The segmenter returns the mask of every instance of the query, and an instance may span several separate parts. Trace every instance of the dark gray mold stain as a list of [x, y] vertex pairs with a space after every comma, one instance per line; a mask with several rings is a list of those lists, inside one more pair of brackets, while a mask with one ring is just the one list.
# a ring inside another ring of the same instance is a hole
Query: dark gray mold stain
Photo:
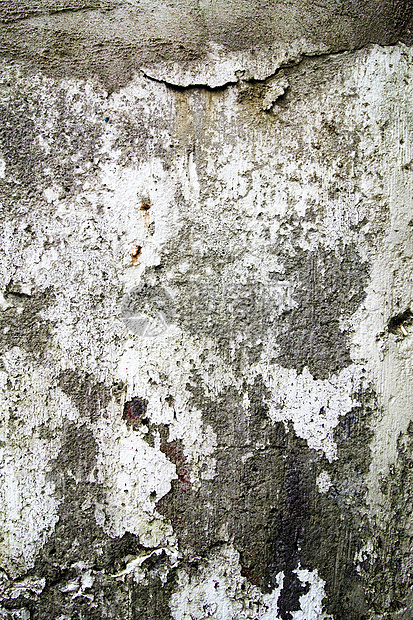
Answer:
[[119, 399], [124, 390], [124, 386], [120, 383], [108, 387], [104, 382], [99, 382], [92, 374], [69, 369], [61, 372], [58, 378], [58, 385], [71, 399], [78, 410], [89, 418], [91, 422], [96, 421], [112, 398]]
[[[247, 417], [243, 413], [239, 394], [229, 389], [213, 402], [204, 396], [201, 381], [194, 370], [193, 381], [186, 387], [193, 394], [193, 405], [202, 409], [205, 423], [211, 424], [218, 437], [216, 475], [213, 480], [203, 482], [200, 490], [184, 489], [181, 480], [172, 481], [172, 490], [156, 504], [160, 512], [171, 521], [178, 538], [184, 564], [192, 565], [196, 557], [205, 557], [210, 550], [231, 539], [239, 552], [243, 575], [265, 593], [277, 586], [276, 575], [284, 570], [284, 586], [279, 599], [279, 613], [282, 620], [290, 620], [293, 611], [300, 609], [299, 598], [309, 587], [303, 586], [294, 572], [298, 567], [314, 570], [326, 581], [326, 612], [334, 614], [335, 620], [359, 620], [366, 617], [373, 590], [369, 577], [357, 573], [354, 561], [355, 555], [374, 534], [376, 527], [369, 521], [364, 478], [371, 461], [369, 445], [372, 435], [368, 425], [372, 415], [377, 415], [378, 408], [373, 391], [357, 394], [360, 404], [342, 418], [336, 432], [338, 447], [338, 460], [331, 463], [307, 446], [305, 441], [297, 437], [291, 428], [286, 430], [282, 424], [271, 425], [264, 403], [266, 390], [259, 378], [247, 391], [251, 404]], [[316, 478], [322, 469], [329, 471], [333, 484], [327, 494], [321, 494], [316, 485]], [[252, 452], [252, 458], [241, 458]]]
[[[157, 505], [162, 514], [170, 518], [179, 539], [184, 559], [207, 555], [209, 549], [226, 541], [225, 524], [228, 524], [229, 537], [235, 539], [235, 545], [241, 553], [242, 570], [254, 584], [259, 585], [265, 592], [271, 591], [275, 583], [275, 574], [269, 566], [268, 547], [274, 522], [276, 518], [277, 498], [282, 491], [285, 466], [282, 456], [287, 439], [282, 424], [272, 426], [260, 401], [254, 398], [254, 394], [263, 390], [259, 380], [249, 394], [254, 403], [251, 408], [251, 415], [247, 417], [242, 416], [238, 393], [230, 389], [214, 403], [191, 387], [197, 407], [201, 405], [205, 422], [211, 424], [218, 437], [218, 444], [215, 456], [217, 460], [217, 474], [213, 480], [203, 482], [200, 490], [184, 489], [181, 480], [172, 481], [172, 491], [159, 501]], [[242, 457], [250, 451], [255, 455], [242, 462]]]
[[337, 445], [337, 460], [324, 465], [323, 469], [327, 470], [331, 477], [332, 485], [326, 494], [322, 494], [317, 490], [312, 492], [306, 531], [306, 541], [301, 553], [301, 565], [317, 567], [320, 576], [326, 581], [326, 610], [339, 620], [362, 620], [368, 610], [369, 583], [356, 571], [355, 556], [372, 535], [376, 528], [368, 517], [367, 490], [365, 477], [368, 473], [371, 461], [370, 445], [373, 434], [370, 423], [381, 413], [374, 390], [369, 389], [354, 395], [359, 404], [352, 409], [347, 415], [341, 418], [334, 435]]
[[4, 295], [6, 302], [11, 305], [4, 310], [0, 310], [0, 340], [4, 351], [19, 346], [36, 359], [43, 360], [49, 345], [49, 341], [52, 336], [53, 324], [40, 316], [42, 312], [53, 303], [54, 297], [53, 291], [49, 289], [42, 292], [35, 292], [31, 294], [19, 293], [11, 281], [6, 288]]
[[[150, 579], [148, 585], [143, 585], [132, 588], [130, 603], [131, 614], [130, 616], [131, 620], [161, 620], [173, 620], [169, 604], [170, 599], [176, 587], [176, 570], [174, 569], [169, 573], [167, 582], [163, 583], [156, 571], [160, 570], [163, 564], [169, 565], [167, 560], [161, 556], [153, 562], [153, 575]], [[148, 561], [146, 568], [151, 569], [151, 565]]]
[[[30, 212], [30, 204], [34, 199], [39, 208], [50, 210], [45, 203], [43, 191], [57, 180], [62, 189], [61, 198], [73, 196], [85, 182], [86, 178], [97, 171], [96, 156], [104, 129], [103, 112], [98, 109], [99, 103], [94, 103], [95, 109], [91, 110], [87, 99], [83, 100], [79, 94], [69, 94], [63, 89], [54, 91], [53, 98], [54, 116], [50, 117], [50, 101], [40, 96], [40, 91], [20, 90], [18, 84], [12, 78], [8, 81], [4, 78], [0, 85], [0, 94], [4, 99], [0, 106], [0, 113], [2, 121], [0, 128], [0, 151], [6, 165], [5, 178], [1, 180], [1, 190], [3, 198], [1, 210], [5, 218]], [[39, 146], [39, 137], [49, 146], [47, 151]], [[89, 114], [93, 120], [86, 120]], [[74, 155], [76, 163], [71, 160]]]
[[[281, 571], [285, 572], [284, 586], [279, 603], [281, 617], [286, 620], [290, 617], [290, 612], [300, 609], [299, 598], [306, 590], [293, 572], [298, 566], [301, 546], [305, 538], [305, 526], [308, 516], [305, 482], [302, 476], [303, 468], [314, 474], [318, 456], [305, 449], [304, 442], [297, 440], [293, 432], [286, 433], [282, 424], [271, 425], [262, 402], [265, 391], [261, 381], [258, 379], [248, 392], [251, 402], [250, 413], [246, 418], [242, 414], [238, 395], [231, 389], [214, 403], [192, 389], [196, 406], [202, 405], [205, 422], [211, 424], [218, 435], [217, 460], [217, 473], [213, 481], [204, 481], [198, 492], [185, 488], [180, 481], [174, 481], [172, 491], [158, 502], [158, 509], [171, 520], [178, 537], [185, 560], [191, 563], [194, 557], [204, 557], [209, 550], [231, 539], [240, 554], [241, 574], [264, 592], [270, 592], [277, 584], [276, 576]], [[247, 453], [254, 453], [250, 458], [242, 459]]]
[[350, 245], [335, 251], [323, 251], [302, 253], [299, 259], [285, 256], [284, 261], [287, 277], [298, 283], [294, 296], [298, 306], [282, 314], [275, 329], [276, 337], [280, 347], [280, 352], [276, 361], [286, 368], [296, 368], [300, 373], [306, 365], [315, 378], [327, 378], [331, 372], [336, 372], [352, 363], [347, 341], [347, 334], [340, 328], [340, 322], [348, 318], [355, 312], [366, 295], [365, 291], [368, 281], [368, 264], [362, 262], [355, 248]]
[[[89, 425], [78, 426], [68, 421], [63, 430], [61, 452], [51, 466], [50, 480], [54, 484], [56, 495], [61, 501], [58, 513], [59, 518], [54, 530], [49, 537], [29, 574], [47, 579], [45, 587], [40, 596], [2, 600], [1, 604], [5, 609], [14, 610], [24, 607], [29, 610], [31, 620], [52, 620], [61, 616], [76, 620], [94, 620], [126, 618], [130, 620], [154, 619], [170, 620], [168, 602], [176, 576], [173, 569], [165, 585], [159, 580], [159, 571], [166, 565], [169, 569], [169, 559], [164, 555], [148, 558], [142, 565], [148, 572], [148, 577], [144, 585], [137, 585], [132, 575], [122, 580], [115, 580], [112, 576], [123, 570], [129, 558], [147, 552], [135, 535], [127, 533], [118, 538], [108, 536], [96, 522], [95, 513], [96, 504], [105, 504], [105, 495], [101, 484], [89, 481], [95, 467], [98, 448]], [[64, 590], [68, 582], [77, 581], [79, 585], [82, 574], [82, 562], [92, 573], [95, 582], [82, 596], [73, 597], [74, 592]], [[50, 429], [43, 428], [43, 434], [51, 433]]]
[[[2, 180], [2, 195], [10, 194], [10, 198], [17, 198], [16, 194], [24, 189], [30, 193], [38, 192], [38, 179], [41, 174], [42, 160], [40, 149], [36, 146], [35, 135], [35, 123], [27, 101], [15, 99], [12, 104], [0, 105], [0, 113], [2, 120], [0, 131], [0, 144], [1, 152], [10, 173], [10, 181]], [[23, 188], [16, 186], [16, 175]]]

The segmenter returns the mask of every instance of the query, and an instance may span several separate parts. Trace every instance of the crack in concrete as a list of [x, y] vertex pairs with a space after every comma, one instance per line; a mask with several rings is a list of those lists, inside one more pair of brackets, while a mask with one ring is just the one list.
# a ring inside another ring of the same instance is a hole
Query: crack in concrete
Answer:
[[[299, 58], [292, 58], [280, 65], [265, 77], [260, 79], [251, 77], [245, 79], [241, 76], [233, 80], [228, 80], [219, 85], [213, 86], [206, 82], [196, 81], [184, 85], [164, 78], [157, 77], [153, 75], [145, 68], [139, 68], [139, 72], [146, 78], [156, 83], [163, 84], [174, 91], [183, 92], [198, 89], [205, 90], [209, 92], [223, 92], [229, 87], [239, 85], [264, 85], [278, 77], [283, 77], [283, 70], [286, 69], [300, 66], [304, 61], [318, 59], [322, 60], [328, 58], [338, 57], [344, 54], [352, 54], [371, 47], [390, 48], [394, 47], [400, 43], [396, 42], [388, 45], [380, 45], [371, 43], [355, 48], [344, 48], [338, 51], [324, 52], [309, 54], [303, 53], [299, 55]], [[247, 70], [237, 70], [236, 73], [245, 73]]]

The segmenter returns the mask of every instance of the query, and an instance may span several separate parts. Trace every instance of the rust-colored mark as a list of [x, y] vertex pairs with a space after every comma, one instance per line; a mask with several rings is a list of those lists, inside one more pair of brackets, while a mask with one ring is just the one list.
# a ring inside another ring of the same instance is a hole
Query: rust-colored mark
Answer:
[[142, 247], [140, 246], [135, 246], [131, 254], [132, 260], [132, 264], [135, 265], [139, 264], [139, 258], [141, 255], [142, 251]]
[[126, 420], [130, 424], [136, 426], [148, 422], [146, 415], [148, 400], [143, 398], [138, 397], [134, 397], [129, 401], [125, 402], [122, 419]]
[[241, 574], [242, 576], [247, 578], [253, 585], [259, 586], [259, 580], [254, 574], [254, 569], [252, 565], [248, 565], [250, 566], [241, 566]]
[[190, 479], [190, 469], [186, 461], [181, 442], [176, 440], [168, 442], [164, 439], [162, 439], [160, 447], [161, 452], [163, 452], [168, 459], [176, 465], [176, 470], [178, 478], [182, 486], [182, 491], [186, 493], [191, 490], [192, 487]]
[[143, 212], [144, 221], [146, 226], [149, 226], [150, 221], [149, 212], [151, 205], [147, 203], [142, 203], [141, 206], [140, 210]]

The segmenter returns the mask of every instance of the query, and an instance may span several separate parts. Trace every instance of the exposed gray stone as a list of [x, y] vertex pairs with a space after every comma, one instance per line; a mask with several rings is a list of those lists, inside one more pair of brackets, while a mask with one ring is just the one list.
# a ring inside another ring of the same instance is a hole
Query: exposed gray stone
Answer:
[[[205, 84], [216, 86], [250, 77], [266, 78], [271, 72], [270, 67], [294, 61], [302, 55], [357, 49], [371, 43], [386, 45], [411, 37], [412, 18], [410, 0], [396, 0], [338, 2], [331, 0], [321, 2], [276, 2], [267, 0], [218, 2], [182, 0], [169, 2], [135, 0], [66, 0], [20, 1], [15, 0], [0, 10], [1, 30], [1, 53], [8, 58], [27, 61], [35, 68], [40, 68], [56, 76], [72, 74], [82, 77], [88, 74], [99, 75], [110, 91], [128, 83], [136, 69], [144, 68], [146, 73], [178, 85]], [[236, 61], [228, 68], [228, 57]]]
[[412, 581], [411, 422], [412, 369], [411, 198], [412, 59], [410, 2], [282, 2], [224, 2], [48, 1], [11, 3], [0, 9], [2, 65], [0, 85], [0, 198], [2, 241], [0, 248], [1, 423], [0, 428], [0, 616], [10, 620], [205, 620], [395, 620], [410, 617]]

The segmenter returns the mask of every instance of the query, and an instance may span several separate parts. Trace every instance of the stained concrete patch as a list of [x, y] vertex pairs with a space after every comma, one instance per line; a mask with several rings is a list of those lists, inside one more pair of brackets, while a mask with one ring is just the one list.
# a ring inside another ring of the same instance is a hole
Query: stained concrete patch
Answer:
[[328, 252], [322, 251], [298, 255], [295, 259], [284, 257], [286, 276], [299, 283], [294, 295], [295, 307], [284, 313], [275, 329], [280, 351], [277, 361], [283, 366], [288, 368], [295, 367], [299, 373], [306, 366], [315, 378], [323, 379], [347, 366], [352, 362], [348, 345], [348, 334], [340, 327], [356, 310], [366, 295], [365, 290], [368, 280], [369, 265], [363, 263], [354, 246], [349, 246]]
[[15, 60], [22, 60], [55, 76], [72, 75], [83, 78], [92, 75], [99, 76], [110, 91], [125, 85], [140, 66], [156, 77], [180, 85], [201, 84], [218, 85], [237, 80], [237, 76], [266, 78], [272, 72], [270, 68], [295, 59], [301, 54], [319, 53], [359, 48], [370, 43], [389, 44], [408, 36], [411, 17], [408, 0], [354, 3], [344, 8], [339, 4], [329, 1], [321, 5], [316, 2], [286, 2], [269, 4], [258, 0], [247, 5], [236, 1], [213, 5], [206, 2], [196, 5], [188, 0], [168, 3], [167, 8], [160, 0], [148, 6], [142, 2], [135, 3], [128, 0], [111, 0], [91, 1], [72, 0], [63, 2], [16, 2], [0, 11], [2, 46], [2, 55]]
[[[4, 210], [10, 212], [2, 244], [3, 314], [11, 321], [29, 319], [20, 352], [17, 332], [10, 335], [0, 377], [7, 418], [0, 432], [8, 450], [5, 471], [15, 486], [6, 487], [5, 512], [12, 523], [6, 532], [16, 551], [31, 546], [3, 598], [9, 610], [29, 609], [34, 618], [168, 618], [239, 617], [288, 620], [332, 614], [336, 620], [408, 615], [410, 560], [409, 443], [407, 431], [410, 336], [409, 247], [407, 242], [409, 186], [409, 52], [405, 46], [314, 58], [285, 69], [286, 93], [272, 102], [279, 65], [309, 49], [306, 42], [280, 58], [256, 67], [262, 78], [251, 78], [251, 61], [238, 63], [245, 42], [253, 42], [236, 15], [231, 33], [211, 18], [206, 26], [226, 48], [213, 51], [218, 65], [234, 52], [218, 81], [207, 61], [194, 74], [189, 67], [166, 72], [179, 86], [167, 87], [162, 63], [152, 65], [152, 80], [137, 74], [128, 87], [108, 96], [95, 84], [33, 77], [9, 67], [2, 89], [5, 118], [0, 174], [5, 184]], [[61, 30], [41, 40], [55, 76], [69, 64], [82, 40], [73, 33], [83, 19], [93, 30], [95, 11], [59, 11], [52, 16], [44, 14], [15, 22], [13, 27], [74, 27], [68, 36]], [[111, 91], [119, 86], [114, 65], [123, 54], [122, 42], [113, 39], [101, 61], [119, 44], [118, 54], [106, 66]], [[373, 486], [368, 472], [382, 471], [381, 511], [372, 512]], [[165, 330], [132, 329], [134, 317], [163, 318]], [[197, 61], [185, 45], [177, 57], [172, 43], [165, 62]], [[391, 466], [387, 441], [403, 428]], [[53, 332], [46, 348], [38, 321], [47, 320]], [[74, 69], [86, 76], [94, 62], [92, 55]], [[209, 74], [209, 88], [185, 88]], [[126, 82], [137, 66], [132, 63], [118, 74]], [[148, 54], [165, 52], [163, 41], [155, 40]], [[388, 372], [395, 394], [383, 387], [383, 372]], [[22, 152], [12, 152], [13, 130]], [[389, 471], [371, 466], [389, 459]], [[128, 43], [128, 59], [141, 50]], [[369, 448], [375, 431], [379, 450]], [[50, 301], [40, 297], [45, 289], [52, 291]], [[206, 609], [193, 597], [206, 596]], [[391, 554], [391, 576], [384, 569]]]
[[[241, 574], [264, 592], [270, 592], [277, 587], [277, 574], [284, 573], [283, 587], [278, 600], [279, 616], [284, 620], [292, 619], [294, 610], [300, 610], [300, 598], [309, 590], [298, 578], [296, 570], [300, 567], [313, 570], [315, 566], [326, 583], [327, 609], [338, 620], [358, 620], [366, 612], [371, 590], [369, 580], [355, 571], [354, 557], [374, 530], [374, 524], [366, 520], [366, 485], [363, 477], [368, 470], [370, 458], [368, 443], [372, 432], [367, 429], [377, 405], [374, 394], [368, 392], [358, 395], [360, 405], [343, 418], [337, 429], [338, 460], [328, 465], [325, 460], [281, 424], [271, 425], [264, 403], [265, 388], [258, 379], [248, 392], [250, 403], [248, 415], [243, 414], [239, 398], [234, 391], [228, 391], [213, 403], [191, 383], [194, 404], [202, 408], [204, 418], [212, 425], [218, 437], [216, 476], [211, 482], [204, 481], [200, 489], [193, 491], [184, 486], [181, 479], [173, 483], [172, 491], [157, 504], [161, 513], [173, 523], [184, 559], [188, 561], [195, 557], [204, 557], [209, 547], [218, 547], [231, 540], [240, 554]], [[319, 493], [316, 476], [323, 470], [328, 470], [332, 481], [330, 489], [324, 494]]]
[[[93, 619], [102, 618], [116, 618], [116, 614], [123, 615], [129, 604], [129, 586], [113, 580], [110, 576], [123, 569], [129, 555], [136, 555], [140, 548], [136, 535], [126, 534], [120, 538], [111, 538], [98, 526], [94, 515], [97, 503], [104, 502], [104, 492], [99, 484], [92, 482], [98, 448], [92, 432], [86, 425], [80, 426], [68, 422], [63, 431], [62, 448], [58, 457], [52, 465], [50, 476], [54, 482], [57, 496], [62, 500], [59, 509], [59, 519], [53, 532], [36, 560], [32, 573], [46, 579], [45, 589], [34, 601], [23, 600], [35, 620], [42, 620], [59, 614], [64, 617]], [[19, 600], [6, 602], [6, 606], [17, 607]]]
[[120, 396], [123, 390], [122, 384], [116, 384], [109, 389], [104, 382], [99, 382], [92, 375], [71, 370], [67, 370], [60, 373], [58, 380], [59, 387], [71, 398], [78, 410], [89, 418], [92, 423], [96, 420], [112, 398]]
[[3, 296], [5, 309], [0, 311], [0, 338], [3, 343], [4, 351], [13, 347], [20, 347], [40, 360], [44, 357], [49, 346], [53, 327], [51, 322], [42, 318], [42, 314], [54, 300], [53, 292], [49, 290], [42, 292], [29, 291], [21, 292], [21, 286], [13, 286], [12, 281], [7, 287]]

